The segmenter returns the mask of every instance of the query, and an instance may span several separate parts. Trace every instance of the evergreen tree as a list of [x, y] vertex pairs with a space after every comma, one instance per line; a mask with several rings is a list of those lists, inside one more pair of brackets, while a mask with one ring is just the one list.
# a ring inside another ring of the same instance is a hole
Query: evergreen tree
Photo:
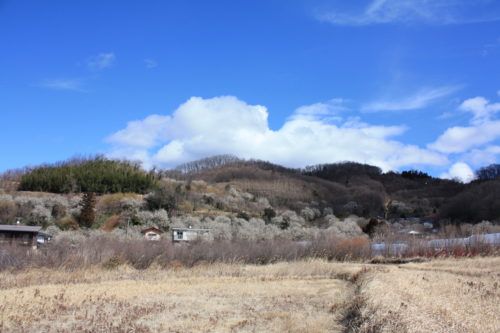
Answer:
[[94, 192], [84, 192], [82, 200], [83, 207], [79, 219], [79, 223], [81, 227], [90, 228], [94, 224], [95, 220], [95, 212], [96, 198]]

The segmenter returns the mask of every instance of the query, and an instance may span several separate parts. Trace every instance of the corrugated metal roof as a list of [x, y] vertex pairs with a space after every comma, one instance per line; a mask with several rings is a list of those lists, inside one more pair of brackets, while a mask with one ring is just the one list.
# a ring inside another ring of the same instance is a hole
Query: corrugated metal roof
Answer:
[[28, 232], [38, 232], [43, 228], [40, 226], [34, 226], [16, 225], [0, 225], [0, 231], [9, 231]]

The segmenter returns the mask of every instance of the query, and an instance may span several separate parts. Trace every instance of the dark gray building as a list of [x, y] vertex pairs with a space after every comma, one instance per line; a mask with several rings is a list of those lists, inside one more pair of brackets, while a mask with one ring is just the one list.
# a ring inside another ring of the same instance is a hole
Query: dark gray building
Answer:
[[40, 233], [42, 237], [51, 236], [40, 232], [43, 227], [37, 226], [13, 225], [0, 225], [0, 244], [16, 244], [30, 246], [37, 246], [37, 239]]

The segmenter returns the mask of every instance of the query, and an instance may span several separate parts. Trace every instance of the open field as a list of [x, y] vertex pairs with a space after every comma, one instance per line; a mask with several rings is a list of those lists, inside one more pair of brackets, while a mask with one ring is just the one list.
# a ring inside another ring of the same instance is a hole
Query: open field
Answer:
[[41, 269], [24, 270], [15, 272], [4, 271], [0, 273], [0, 331], [5, 332], [153, 332], [157, 331], [176, 332], [452, 332], [500, 332], [500, 321], [497, 315], [500, 310], [500, 257], [467, 259], [446, 259], [397, 265], [348, 263], [334, 263], [319, 259], [266, 265], [222, 264], [200, 264], [189, 268], [173, 265], [168, 268], [151, 268], [144, 270], [137, 270], [124, 265], [109, 271], [98, 267], [72, 271]]
[[425, 263], [411, 263], [403, 265], [384, 266], [367, 274], [364, 278], [361, 288], [361, 295], [366, 302], [362, 311], [364, 317], [371, 318], [366, 321], [365, 326], [377, 327], [377, 331], [390, 332], [465, 332], [471, 333], [490, 332], [500, 332], [500, 257], [494, 258], [483, 258], [436, 260]]

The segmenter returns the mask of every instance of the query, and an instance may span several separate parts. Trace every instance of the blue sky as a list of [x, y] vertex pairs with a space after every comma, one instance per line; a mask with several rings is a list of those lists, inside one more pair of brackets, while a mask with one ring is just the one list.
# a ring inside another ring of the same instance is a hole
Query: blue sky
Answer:
[[472, 170], [500, 160], [500, 2], [492, 0], [382, 0], [358, 1], [282, 0], [200, 1], [24, 1], [0, 0], [0, 140], [0, 170], [63, 160], [78, 154], [102, 154], [141, 160], [144, 166], [171, 167], [183, 162], [216, 154], [231, 153], [246, 158], [255, 157], [295, 167], [313, 164], [351, 160], [378, 165], [385, 170], [421, 169], [437, 176], [469, 179]]

